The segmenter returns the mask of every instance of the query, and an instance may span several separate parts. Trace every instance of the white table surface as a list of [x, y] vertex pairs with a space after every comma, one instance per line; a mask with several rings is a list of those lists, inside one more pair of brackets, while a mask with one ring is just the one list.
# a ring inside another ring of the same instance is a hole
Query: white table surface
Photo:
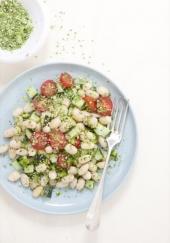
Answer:
[[98, 231], [91, 233], [87, 232], [84, 226], [85, 214], [66, 216], [56, 216], [46, 215], [32, 210], [18, 203], [0, 188], [0, 243], [47, 243], [51, 242], [66, 243], [126, 243], [170, 243], [170, 186], [169, 182], [170, 172], [168, 145], [169, 141], [169, 124], [170, 120], [169, 107], [168, 50], [168, 0], [144, 0], [140, 1], [132, 0], [107, 1], [97, 0], [88, 0], [84, 1], [76, 0], [69, 1], [65, 0], [46, 0], [43, 4], [49, 11], [51, 26], [48, 40], [43, 50], [34, 57], [22, 63], [10, 65], [0, 64], [0, 86], [4, 85], [22, 71], [35, 65], [50, 61], [69, 61], [87, 64], [98, 69], [112, 78], [130, 99], [137, 119], [139, 135], [139, 143], [138, 154], [134, 166], [126, 180], [114, 195], [111, 200], [104, 203], [101, 226]]

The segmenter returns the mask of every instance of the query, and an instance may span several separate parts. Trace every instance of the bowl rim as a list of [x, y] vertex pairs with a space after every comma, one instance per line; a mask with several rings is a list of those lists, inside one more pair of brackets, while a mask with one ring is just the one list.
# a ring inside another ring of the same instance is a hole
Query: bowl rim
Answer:
[[[29, 58], [33, 56], [36, 52], [41, 49], [47, 37], [47, 36], [49, 29], [49, 17], [48, 10], [46, 10], [42, 3], [38, 0], [33, 0], [35, 1], [30, 1], [30, 4], [37, 4], [38, 8], [41, 10], [40, 13], [42, 16], [44, 20], [44, 25], [42, 29], [41, 35], [40, 35], [41, 37], [36, 45], [28, 51], [29, 56], [25, 55], [19, 55], [13, 58], [12, 55], [8, 57], [5, 54], [0, 56], [0, 62], [8, 64], [13, 63], [17, 63], [23, 61], [24, 61]], [[0, 49], [0, 52], [3, 53], [7, 52], [9, 53], [11, 51], [8, 51]], [[19, 0], [22, 2], [23, 2], [23, 0]], [[29, 37], [27, 41], [26, 42], [28, 41], [30, 37]], [[24, 6], [26, 9], [25, 5]], [[30, 15], [31, 17], [31, 14]]]

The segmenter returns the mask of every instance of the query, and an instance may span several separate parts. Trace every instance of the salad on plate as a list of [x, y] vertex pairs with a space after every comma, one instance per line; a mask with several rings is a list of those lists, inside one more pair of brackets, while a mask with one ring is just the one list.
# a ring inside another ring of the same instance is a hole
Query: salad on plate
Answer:
[[[56, 80], [47, 80], [42, 83], [39, 91], [33, 87], [29, 87], [26, 92], [28, 97], [28, 102], [22, 107], [16, 108], [13, 113], [13, 126], [9, 128], [4, 132], [4, 137], [10, 141], [0, 146], [0, 155], [7, 153], [11, 160], [11, 164], [14, 169], [7, 178], [11, 182], [15, 182], [20, 181], [23, 186], [32, 190], [33, 197], [45, 196], [50, 197], [54, 188], [70, 188], [80, 191], [86, 188], [93, 189], [95, 185], [100, 179], [101, 172], [104, 167], [107, 150], [107, 145], [106, 138], [110, 132], [109, 126], [112, 121], [111, 117], [115, 109], [114, 103], [107, 88], [101, 86], [97, 87], [87, 80], [82, 78], [74, 78], [68, 73], [61, 73]], [[113, 160], [117, 160], [118, 155], [115, 149], [112, 153]]]

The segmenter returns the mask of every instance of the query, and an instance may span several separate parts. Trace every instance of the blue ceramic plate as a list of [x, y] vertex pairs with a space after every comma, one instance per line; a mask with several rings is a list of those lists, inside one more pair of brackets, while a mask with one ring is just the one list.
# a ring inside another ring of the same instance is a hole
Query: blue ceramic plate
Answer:
[[[106, 86], [110, 90], [112, 97], [118, 97], [123, 95], [122, 93], [113, 82], [97, 71], [80, 65], [64, 63], [54, 63], [37, 67], [23, 73], [10, 83], [6, 89], [1, 92], [0, 97], [0, 144], [3, 144], [7, 141], [2, 137], [3, 131], [9, 127], [12, 120], [12, 111], [17, 107], [24, 104], [24, 100], [23, 97], [27, 88], [32, 85], [39, 88], [43, 80], [50, 79], [55, 79], [57, 75], [63, 72], [69, 72], [75, 77], [81, 77], [79, 76], [87, 77], [98, 85]], [[58, 214], [69, 214], [78, 213], [87, 210], [95, 191], [86, 190], [79, 192], [72, 190], [65, 190], [60, 196], [56, 196], [56, 192], [54, 191], [51, 199], [33, 199], [30, 190], [22, 187], [19, 182], [17, 183], [10, 183], [7, 179], [8, 175], [12, 170], [8, 156], [0, 157], [0, 185], [16, 199], [27, 206], [45, 213]], [[104, 197], [105, 198], [112, 194], [122, 181], [126, 175], [133, 161], [136, 148], [136, 142], [137, 138], [135, 120], [131, 109], [130, 107], [127, 119], [123, 140], [119, 147], [120, 160], [115, 165], [108, 169], [107, 177], [105, 182]]]

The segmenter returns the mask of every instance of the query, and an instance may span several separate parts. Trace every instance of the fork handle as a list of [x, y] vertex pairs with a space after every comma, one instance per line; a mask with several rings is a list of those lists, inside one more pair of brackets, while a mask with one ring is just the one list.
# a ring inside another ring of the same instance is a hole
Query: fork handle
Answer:
[[91, 231], [97, 229], [100, 223], [100, 219], [101, 209], [102, 199], [104, 183], [105, 176], [109, 159], [110, 157], [111, 152], [113, 148], [113, 147], [108, 149], [108, 153], [106, 159], [105, 166], [103, 171], [102, 176], [97, 189], [94, 197], [87, 213], [86, 218], [86, 222], [85, 224], [87, 229]]

